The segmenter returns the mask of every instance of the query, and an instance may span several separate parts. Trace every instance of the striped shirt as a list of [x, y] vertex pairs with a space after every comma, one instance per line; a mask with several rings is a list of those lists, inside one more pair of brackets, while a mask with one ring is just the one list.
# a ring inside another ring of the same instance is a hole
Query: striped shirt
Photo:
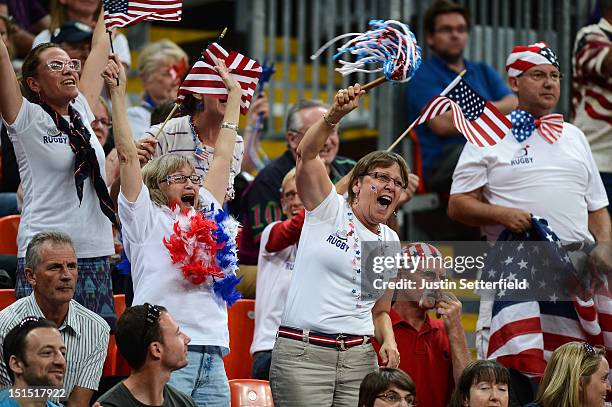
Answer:
[[[110, 327], [102, 318], [73, 300], [71, 300], [66, 318], [59, 328], [62, 337], [66, 347], [66, 370], [64, 378], [64, 384], [66, 395], [70, 395], [75, 386], [93, 390], [97, 390], [106, 356], [109, 338]], [[9, 387], [11, 383], [2, 359], [2, 342], [6, 334], [26, 316], [32, 316], [45, 317], [35, 299], [33, 292], [30, 296], [22, 298], [0, 312], [0, 389]]]
[[[205, 178], [212, 164], [214, 152], [214, 147], [203, 145], [200, 140], [196, 138], [194, 143], [194, 136], [189, 121], [191, 116], [181, 116], [183, 117], [173, 118], [167, 123], [159, 137], [154, 157], [160, 156], [164, 154], [175, 153], [188, 157], [192, 162], [195, 168], [197, 174]], [[230, 171], [230, 176], [225, 199], [226, 203], [234, 198], [234, 177], [241, 172], [241, 167], [244, 151], [244, 146], [242, 137], [237, 134]], [[155, 137], [162, 124], [152, 126], [146, 133], [145, 136]]]
[[612, 172], [612, 77], [606, 76], [603, 70], [606, 59], [612, 51], [612, 24], [603, 18], [598, 23], [584, 27], [578, 32], [574, 48], [573, 61], [572, 106], [572, 123], [584, 132], [590, 144], [593, 156], [600, 172]]

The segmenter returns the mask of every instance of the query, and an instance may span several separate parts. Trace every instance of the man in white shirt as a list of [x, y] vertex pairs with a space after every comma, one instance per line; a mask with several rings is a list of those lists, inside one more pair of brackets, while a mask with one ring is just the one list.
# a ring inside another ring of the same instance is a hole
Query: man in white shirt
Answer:
[[[19, 324], [22, 319], [28, 316], [40, 317], [48, 319], [55, 323], [66, 347], [66, 367], [64, 379], [65, 396], [68, 400], [68, 405], [78, 407], [87, 407], [94, 391], [98, 389], [108, 345], [110, 327], [102, 318], [73, 300], [78, 275], [76, 254], [71, 240], [66, 234], [59, 232], [43, 232], [34, 236], [28, 246], [26, 254], [26, 276], [33, 289], [33, 293], [29, 296], [20, 299], [0, 312], [0, 342], [3, 342], [10, 329]], [[0, 389], [10, 386], [9, 374], [4, 363], [0, 363]]]
[[[518, 95], [519, 107], [509, 115], [513, 125], [512, 132], [493, 148], [479, 148], [468, 143], [462, 153], [454, 173], [449, 204], [449, 217], [469, 225], [480, 226], [489, 241], [495, 241], [504, 227], [516, 233], [526, 232], [531, 226], [531, 215], [543, 217], [563, 242], [595, 241], [601, 244], [592, 253], [592, 258], [609, 262], [611, 233], [610, 217], [606, 209], [608, 202], [603, 184], [585, 136], [578, 128], [564, 121], [562, 116], [552, 113], [559, 99], [561, 75], [556, 57], [545, 43], [541, 43], [515, 47], [506, 62], [511, 89]], [[486, 356], [492, 301], [482, 301], [477, 329], [477, 347], [479, 359]]]
[[294, 262], [305, 214], [303, 204], [297, 192], [295, 167], [287, 173], [282, 182], [281, 193], [281, 205], [284, 215], [289, 218], [284, 221], [277, 221], [268, 225], [262, 233], [259, 255], [256, 290], [255, 319], [255, 327], [254, 336], [250, 351], [253, 356], [252, 378], [269, 381], [269, 373], [271, 361], [271, 356], [285, 303], [292, 275]]

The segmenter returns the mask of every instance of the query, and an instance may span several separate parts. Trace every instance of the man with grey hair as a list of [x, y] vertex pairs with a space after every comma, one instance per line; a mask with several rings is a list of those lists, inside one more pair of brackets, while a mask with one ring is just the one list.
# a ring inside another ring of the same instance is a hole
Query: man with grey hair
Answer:
[[[35, 235], [28, 245], [25, 260], [25, 270], [26, 278], [33, 288], [32, 294], [19, 300], [0, 312], [0, 345], [8, 332], [26, 316], [42, 317], [52, 321], [57, 325], [66, 346], [66, 356], [67, 364], [64, 383], [69, 406], [87, 407], [94, 390], [97, 390], [102, 371], [108, 344], [110, 327], [102, 318], [73, 300], [77, 278], [77, 259], [72, 241], [68, 235], [60, 232], [42, 232]], [[5, 364], [0, 363], [0, 390], [11, 385]]]
[[[296, 149], [307, 130], [326, 113], [328, 107], [321, 103], [310, 100], [300, 100], [290, 108], [287, 118], [286, 129], [287, 150], [278, 158], [270, 163], [259, 172], [252, 185], [245, 193], [243, 201], [246, 214], [242, 220], [243, 230], [240, 245], [239, 255], [241, 264], [257, 264], [261, 234], [267, 225], [281, 219], [282, 215], [279, 193], [284, 176], [296, 165]], [[333, 132], [328, 138], [319, 155], [325, 164], [332, 182], [336, 183], [353, 168], [356, 162], [347, 158], [337, 156], [339, 145], [339, 137], [337, 132]]]

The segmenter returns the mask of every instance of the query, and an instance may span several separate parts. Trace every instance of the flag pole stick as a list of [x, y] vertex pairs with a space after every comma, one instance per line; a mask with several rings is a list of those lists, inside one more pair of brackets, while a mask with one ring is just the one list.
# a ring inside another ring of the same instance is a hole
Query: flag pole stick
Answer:
[[[412, 131], [418, 121], [419, 117], [417, 117], [405, 131], [388, 147], [386, 151], [392, 151], [403, 139], [405, 137]], [[461, 79], [467, 71], [463, 70], [442, 92], [439, 96], [445, 96]]]
[[[110, 45], [111, 49], [111, 53], [115, 54], [113, 43], [112, 35], [111, 31], [107, 31], [107, 32], [109, 36]], [[116, 81], [116, 85], [119, 86], [119, 79], [117, 76]]]
[[[168, 121], [172, 118], [179, 106], [179, 104], [175, 102], [173, 107], [171, 111], [167, 116], [154, 137], [157, 140], [159, 136], [163, 130]], [[222, 38], [223, 39], [227, 31], [227, 27], [224, 27], [224, 28], [217, 38], [215, 42], [219, 42]], [[190, 69], [188, 72], [192, 71]]]

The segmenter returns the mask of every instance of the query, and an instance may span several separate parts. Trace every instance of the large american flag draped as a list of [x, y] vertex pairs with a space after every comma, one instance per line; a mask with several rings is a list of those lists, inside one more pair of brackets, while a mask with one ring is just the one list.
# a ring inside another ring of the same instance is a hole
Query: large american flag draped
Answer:
[[419, 125], [440, 115], [451, 109], [453, 122], [456, 129], [465, 136], [468, 141], [480, 147], [494, 145], [503, 139], [512, 126], [510, 121], [490, 102], [485, 100], [479, 95], [459, 76], [438, 96], [434, 97], [423, 109], [419, 117], [415, 121], [415, 125]]
[[109, 30], [129, 26], [147, 20], [180, 21], [182, 12], [182, 0], [104, 0], [104, 14], [106, 29]]
[[563, 344], [572, 341], [587, 341], [592, 344], [606, 346], [609, 359], [612, 346], [612, 301], [609, 296], [599, 293], [584, 301], [572, 294], [562, 292], [563, 288], [576, 288], [580, 281], [569, 256], [556, 235], [542, 218], [532, 217], [532, 230], [525, 234], [502, 233], [488, 258], [483, 274], [491, 281], [501, 278], [522, 280], [527, 279], [531, 289], [523, 301], [511, 298], [502, 289], [496, 292], [493, 307], [487, 358], [496, 360], [507, 367], [516, 369], [528, 375], [539, 376], [543, 374], [547, 361], [554, 350]]
[[180, 103], [187, 94], [194, 93], [215, 97], [224, 100], [227, 98], [228, 92], [220, 75], [215, 71], [214, 67], [219, 59], [224, 60], [229, 72], [239, 83], [242, 89], [242, 96], [240, 104], [240, 110], [243, 115], [247, 113], [262, 70], [261, 66], [254, 60], [234, 51], [229, 53], [218, 44], [214, 42], [205, 49], [199, 59], [194, 65], [180, 87], [178, 93], [178, 102]]

